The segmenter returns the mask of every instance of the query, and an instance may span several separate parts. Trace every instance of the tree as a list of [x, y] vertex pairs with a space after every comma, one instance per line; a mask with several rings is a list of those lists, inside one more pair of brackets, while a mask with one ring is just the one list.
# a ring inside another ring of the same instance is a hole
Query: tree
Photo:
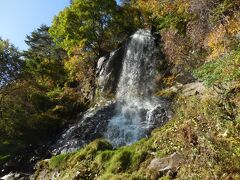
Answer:
[[109, 49], [112, 45], [116, 44], [116, 38], [112, 39], [113, 35], [113, 31], [114, 21], [116, 15], [117, 9], [117, 3], [113, 0], [97, 0], [93, 1], [87, 0], [74, 0], [71, 5], [63, 10], [59, 15], [55, 17], [52, 25], [50, 29], [50, 33], [56, 43], [65, 49], [71, 54], [78, 48], [83, 49], [86, 51], [94, 51], [95, 55], [99, 57], [105, 54]]
[[41, 25], [38, 29], [32, 32], [31, 35], [27, 35], [25, 42], [29, 46], [28, 50], [24, 52], [25, 62], [26, 60], [25, 72], [29, 76], [36, 79], [36, 80], [41, 81], [49, 82], [49, 84], [55, 85], [63, 83], [65, 76], [64, 65], [64, 61], [67, 57], [66, 51], [65, 51], [61, 48], [56, 47], [56, 46], [51, 37], [48, 31], [49, 27], [45, 25]]
[[7, 85], [14, 80], [16, 80], [20, 73], [23, 65], [23, 61], [20, 58], [20, 53], [15, 46], [11, 44], [8, 40], [2, 40], [0, 37], [0, 88], [1, 88]]

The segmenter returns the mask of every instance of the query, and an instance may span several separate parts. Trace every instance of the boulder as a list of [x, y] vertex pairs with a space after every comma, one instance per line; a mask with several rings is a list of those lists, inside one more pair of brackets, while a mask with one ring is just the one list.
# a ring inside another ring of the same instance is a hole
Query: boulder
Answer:
[[148, 123], [154, 128], [164, 125], [164, 123], [168, 120], [167, 111], [165, 108], [160, 105], [157, 105], [156, 107], [151, 110], [147, 112], [147, 115]]
[[196, 82], [198, 81], [191, 83], [187, 84], [182, 87], [182, 95], [185, 96], [201, 95], [202, 95], [206, 92], [206, 88], [204, 86], [202, 82]]
[[169, 156], [162, 158], [155, 158], [153, 159], [148, 167], [148, 169], [154, 170], [160, 172], [166, 172], [170, 170], [171, 170], [175, 171], [178, 167], [180, 163], [182, 158], [181, 159], [181, 155], [177, 152], [174, 153]]

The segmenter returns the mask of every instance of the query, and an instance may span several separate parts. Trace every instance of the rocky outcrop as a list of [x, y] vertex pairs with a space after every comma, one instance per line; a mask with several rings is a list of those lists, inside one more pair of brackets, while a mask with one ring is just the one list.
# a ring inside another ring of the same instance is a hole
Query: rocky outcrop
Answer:
[[163, 176], [167, 176], [173, 179], [175, 178], [177, 174], [177, 170], [179, 167], [182, 160], [182, 156], [177, 152], [174, 153], [166, 157], [162, 158], [154, 158], [150, 163], [148, 167], [149, 172], [150, 171], [152, 179], [158, 179]]
[[[154, 108], [151, 110], [147, 112], [147, 116], [148, 122], [151, 126], [151, 130], [155, 128], [159, 127], [163, 125], [168, 121], [169, 117], [168, 117], [170, 113], [170, 111], [168, 112], [167, 106], [166, 104], [165, 107], [160, 104], [158, 105]], [[167, 104], [167, 102], [165, 103]]]
[[191, 83], [190, 83], [183, 86], [182, 91], [182, 95], [185, 96], [201, 95], [204, 95], [206, 91], [206, 86], [205, 88], [202, 82], [196, 82], [198, 81]]
[[3, 178], [9, 179], [13, 179], [16, 177], [21, 177], [16, 179], [20, 179], [23, 177], [26, 178], [35, 171], [34, 170], [33, 168], [36, 163], [37, 162], [43, 159], [49, 158], [51, 155], [48, 151], [48, 149], [51, 143], [51, 140], [47, 140], [49, 141], [36, 145], [29, 144], [26, 148], [19, 152], [9, 159], [6, 163], [1, 166], [0, 167], [0, 179], [5, 179]]
[[84, 115], [78, 123], [71, 126], [64, 132], [58, 140], [50, 149], [50, 150], [53, 154], [57, 154], [67, 152], [71, 152], [96, 139], [103, 137], [103, 135], [106, 130], [109, 121], [112, 116], [114, 115], [115, 111], [115, 104], [116, 103], [112, 102], [111, 103], [101, 107], [97, 107], [90, 110]]
[[197, 95], [200, 97], [201, 97], [206, 93], [207, 89], [202, 82], [195, 81], [195, 82], [184, 84], [179, 83], [177, 82], [174, 86], [164, 89], [161, 93], [160, 91], [160, 96], [170, 98], [170, 99], [174, 97], [177, 94], [181, 94], [183, 96], [187, 97]]
[[120, 76], [122, 68], [122, 64], [125, 52], [125, 45], [123, 45], [123, 46], [116, 50], [117, 51], [112, 52], [108, 55], [104, 57], [102, 57], [98, 60], [96, 73], [97, 77], [97, 86], [98, 84], [97, 92], [100, 97], [105, 97], [110, 95], [111, 94], [115, 94], [117, 86]]
[[171, 170], [176, 170], [179, 165], [181, 161], [181, 155], [178, 153], [176, 152], [167, 157], [161, 158], [155, 158], [153, 159], [148, 167], [149, 169], [153, 169], [160, 172]]

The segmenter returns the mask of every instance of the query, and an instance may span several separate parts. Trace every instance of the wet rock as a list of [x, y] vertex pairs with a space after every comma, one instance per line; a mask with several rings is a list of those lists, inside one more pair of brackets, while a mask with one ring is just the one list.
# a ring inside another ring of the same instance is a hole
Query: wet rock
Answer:
[[122, 46], [122, 47], [113, 52], [112, 52], [108, 55], [104, 57], [101, 57], [98, 61], [96, 75], [97, 73], [97, 78], [98, 90], [100, 94], [100, 97], [104, 97], [107, 95], [111, 94], [115, 94], [118, 83], [120, 76], [122, 67], [122, 63], [124, 56], [124, 52], [125, 46]]
[[156, 107], [151, 110], [147, 112], [147, 118], [148, 122], [151, 127], [151, 129], [153, 129], [157, 127], [159, 127], [165, 124], [169, 118], [168, 119], [168, 114], [167, 110], [163, 107], [161, 106], [163, 105], [157, 105]]
[[0, 177], [1, 180], [28, 180], [29, 179], [29, 175], [28, 174], [14, 173], [10, 172], [10, 173], [2, 177]]
[[14, 173], [17, 174], [21, 174], [21, 176], [23, 175], [27, 177], [27, 174], [32, 174], [34, 171], [34, 165], [35, 165], [37, 161], [50, 157], [50, 154], [47, 150], [48, 147], [49, 149], [50, 142], [44, 142], [44, 143], [36, 145], [33, 145], [31, 144], [27, 147], [8, 160], [8, 162], [7, 162], [1, 166], [0, 167], [1, 171], [0, 172], [0, 177], [8, 174], [8, 175], [12, 173], [10, 172], [22, 172], [20, 173]]
[[86, 114], [78, 123], [74, 124], [63, 133], [58, 141], [52, 146], [51, 146], [50, 150], [53, 154], [57, 154], [67, 152], [71, 152], [96, 139], [101, 138], [102, 138], [106, 130], [108, 123], [108, 122], [114, 114], [115, 112], [115, 103], [111, 103], [113, 104], [107, 104], [107, 106], [100, 107], [95, 109], [93, 109]]

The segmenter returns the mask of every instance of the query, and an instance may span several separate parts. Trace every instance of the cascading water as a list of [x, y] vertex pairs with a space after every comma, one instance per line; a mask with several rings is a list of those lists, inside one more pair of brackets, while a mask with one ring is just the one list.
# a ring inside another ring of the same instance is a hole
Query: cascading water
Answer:
[[153, 96], [155, 85], [154, 81], [156, 73], [156, 53], [154, 39], [149, 30], [139, 30], [131, 37], [130, 41], [127, 46], [125, 56], [123, 60], [123, 67], [118, 86], [116, 97], [117, 101], [116, 110], [116, 115], [112, 117], [108, 125], [107, 132], [105, 133], [105, 137], [110, 140], [110, 141], [115, 147], [118, 146], [130, 144], [145, 136], [147, 131], [151, 125], [151, 113], [146, 113], [149, 112], [159, 103]]
[[109, 101], [103, 105], [101, 101], [97, 106], [90, 109], [85, 113], [79, 116], [76, 123], [69, 126], [59, 137], [56, 141], [33, 151], [35, 152], [29, 156], [28, 151], [23, 157], [22, 154], [15, 157], [10, 162], [10, 168], [12, 163], [15, 165], [17, 160], [17, 165], [22, 167], [22, 162], [26, 161], [25, 165], [28, 169], [35, 161], [40, 159], [45, 158], [51, 154], [57, 154], [71, 152], [98, 138], [104, 137], [110, 141], [115, 148], [124, 145], [128, 145], [148, 135], [151, 130], [164, 124], [168, 119], [168, 102], [159, 98], [154, 97], [155, 84], [154, 82], [157, 64], [156, 59], [158, 51], [155, 48], [154, 38], [151, 34], [149, 30], [139, 30], [132, 36], [117, 50], [104, 57], [99, 59], [97, 69], [97, 81], [98, 87], [97, 91], [102, 99], [105, 94], [116, 92], [116, 99], [113, 101]]
[[[154, 97], [156, 68], [157, 67], [156, 63], [157, 51], [155, 45], [154, 39], [149, 30], [138, 30], [135, 34], [131, 36], [124, 46], [114, 52], [110, 53], [109, 57], [100, 58], [98, 68], [99, 73], [98, 76], [99, 83], [103, 85], [101, 89], [110, 89], [115, 86], [112, 82], [118, 82], [116, 93], [116, 102], [101, 106], [88, 111], [79, 121], [68, 128], [50, 149], [52, 153], [56, 154], [73, 151], [78, 148], [91, 141], [98, 138], [104, 137], [112, 143], [114, 147], [117, 147], [130, 144], [149, 134], [152, 129], [161, 125], [168, 119], [167, 106], [167, 102]], [[115, 73], [115, 76], [110, 75]]]

